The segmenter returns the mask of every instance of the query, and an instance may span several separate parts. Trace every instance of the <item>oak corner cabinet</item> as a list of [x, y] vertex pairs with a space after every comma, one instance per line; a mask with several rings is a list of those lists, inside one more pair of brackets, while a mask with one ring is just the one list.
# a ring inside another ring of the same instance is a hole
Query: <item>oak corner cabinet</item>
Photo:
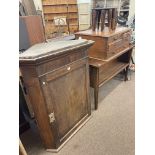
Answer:
[[49, 151], [56, 152], [60, 150], [65, 143], [83, 126], [90, 117], [91, 113], [91, 109], [89, 99], [89, 80], [88, 57], [88, 51], [89, 47], [93, 45], [94, 42], [90, 40], [80, 39], [79, 40], [61, 41], [45, 43], [36, 44], [20, 55], [19, 61], [20, 65], [21, 74], [22, 74], [25, 87], [30, 99], [34, 112], [40, 134], [45, 147]]

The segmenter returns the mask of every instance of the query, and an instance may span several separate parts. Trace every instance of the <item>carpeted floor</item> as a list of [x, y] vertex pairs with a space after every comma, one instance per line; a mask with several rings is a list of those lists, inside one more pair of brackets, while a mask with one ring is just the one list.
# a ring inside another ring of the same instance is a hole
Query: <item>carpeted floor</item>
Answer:
[[135, 77], [133, 71], [130, 76], [130, 80], [126, 82], [122, 81], [117, 78], [111, 80], [100, 88], [99, 95], [99, 107], [97, 111], [94, 110], [93, 99], [93, 89], [91, 89], [92, 116], [92, 118], [81, 128], [79, 132], [75, 134], [63, 148], [57, 153], [52, 153], [46, 152], [43, 146], [39, 137], [38, 133], [36, 133], [32, 130], [28, 130], [28, 131], [21, 135], [21, 139], [29, 155], [88, 155], [134, 155], [135, 146], [135, 139], [134, 135], [135, 127], [135, 108], [134, 104], [135, 94]]

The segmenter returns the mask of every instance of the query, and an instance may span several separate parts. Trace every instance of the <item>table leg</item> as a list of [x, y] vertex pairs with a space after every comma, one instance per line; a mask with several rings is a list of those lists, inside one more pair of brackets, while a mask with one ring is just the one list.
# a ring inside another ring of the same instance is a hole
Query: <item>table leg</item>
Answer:
[[99, 85], [99, 68], [90, 66], [89, 68], [90, 74], [90, 86], [94, 88], [94, 100], [95, 110], [99, 109], [98, 108], [98, 99]]
[[124, 81], [127, 81], [128, 79], [128, 74], [129, 66], [127, 66], [125, 72], [125, 76], [124, 74], [125, 78], [124, 76]]
[[95, 87], [94, 90], [94, 97], [95, 109], [96, 111], [98, 108], [98, 97], [99, 87]]

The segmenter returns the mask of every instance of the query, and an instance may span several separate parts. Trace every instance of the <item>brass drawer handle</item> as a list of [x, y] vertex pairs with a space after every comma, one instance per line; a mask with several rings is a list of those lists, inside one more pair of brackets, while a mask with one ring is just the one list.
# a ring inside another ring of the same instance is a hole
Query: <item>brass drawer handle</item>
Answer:
[[69, 67], [67, 67], [68, 72], [71, 68]]

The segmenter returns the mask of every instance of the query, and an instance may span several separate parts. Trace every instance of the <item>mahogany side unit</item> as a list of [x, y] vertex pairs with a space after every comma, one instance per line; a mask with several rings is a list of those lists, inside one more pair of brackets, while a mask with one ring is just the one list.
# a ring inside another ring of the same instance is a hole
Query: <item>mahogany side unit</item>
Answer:
[[126, 82], [127, 78], [128, 70], [132, 52], [132, 48], [133, 48], [130, 44], [130, 35], [131, 31], [129, 28], [123, 27], [117, 27], [116, 30], [109, 30], [106, 26], [104, 30], [105, 31], [97, 31], [89, 30], [78, 32], [75, 34], [76, 38], [82, 37], [84, 39], [90, 39], [96, 42], [95, 43], [90, 49], [89, 52], [89, 62], [90, 82], [90, 86], [94, 88], [94, 93], [95, 109], [99, 108], [98, 107], [98, 95], [99, 87], [112, 78], [117, 74], [122, 71], [124, 71], [125, 79]]

